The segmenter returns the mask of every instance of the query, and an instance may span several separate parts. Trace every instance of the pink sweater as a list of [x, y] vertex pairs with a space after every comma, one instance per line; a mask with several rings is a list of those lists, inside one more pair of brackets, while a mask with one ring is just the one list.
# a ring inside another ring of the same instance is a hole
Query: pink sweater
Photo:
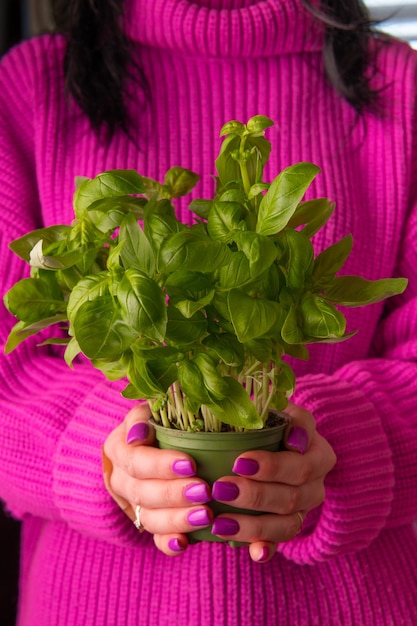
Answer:
[[[337, 200], [336, 214], [315, 241], [317, 250], [353, 232], [355, 246], [345, 271], [374, 279], [399, 274], [411, 281], [404, 295], [383, 305], [347, 311], [349, 329], [360, 329], [354, 339], [337, 345], [312, 348], [310, 361], [297, 363], [298, 383], [294, 399], [314, 413], [320, 432], [330, 441], [339, 460], [328, 478], [325, 504], [308, 515], [302, 534], [280, 547], [272, 561], [264, 565], [252, 563], [246, 549], [208, 543], [196, 544], [174, 560], [157, 551], [149, 534], [140, 535], [104, 490], [100, 446], [132, 405], [119, 394], [121, 383], [111, 383], [86, 363], [70, 371], [59, 353], [28, 340], [10, 356], [0, 358], [0, 495], [11, 513], [23, 521], [23, 534], [19, 626], [290, 626], [333, 625], [354, 626], [409, 625], [417, 621], [417, 537], [412, 525], [417, 516], [417, 198], [416, 123], [417, 55], [404, 44], [393, 42], [380, 52], [377, 85], [384, 85], [385, 117], [369, 117], [355, 125], [355, 113], [323, 79], [321, 54], [322, 34], [295, 0], [128, 0], [128, 27], [151, 87], [152, 103], [147, 108], [139, 94], [128, 105], [137, 124], [140, 149], [123, 135], [116, 136], [109, 147], [99, 144], [83, 114], [64, 100], [62, 66], [64, 43], [59, 36], [46, 36], [18, 45], [0, 64], [0, 118], [1, 294], [28, 269], [7, 250], [8, 242], [35, 227], [71, 221], [75, 175], [93, 176], [109, 168], [137, 168], [142, 174], [161, 179], [170, 165], [182, 165], [205, 175], [194, 195], [210, 195], [221, 124], [233, 118], [243, 121], [256, 114], [266, 114], [277, 123], [268, 135], [274, 147], [268, 177], [296, 161], [309, 160], [323, 168], [310, 192]], [[0, 321], [2, 345], [13, 321], [3, 308]], [[183, 204], [178, 213], [187, 220]]]

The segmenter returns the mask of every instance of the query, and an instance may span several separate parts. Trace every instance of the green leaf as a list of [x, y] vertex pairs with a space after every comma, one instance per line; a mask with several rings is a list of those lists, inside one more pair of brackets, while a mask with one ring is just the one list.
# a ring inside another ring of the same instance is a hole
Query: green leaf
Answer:
[[288, 224], [305, 192], [320, 170], [316, 165], [309, 163], [298, 163], [283, 170], [274, 180], [265, 196], [263, 197], [259, 207], [258, 218], [256, 226], [256, 231], [261, 234], [268, 236], [277, 234]]
[[329, 199], [325, 198], [319, 198], [302, 202], [298, 205], [292, 217], [288, 222], [288, 226], [295, 229], [304, 224], [303, 232], [307, 237], [312, 238], [328, 221], [334, 212], [335, 207], [335, 203], [331, 203]]
[[80, 347], [76, 339], [73, 336], [67, 345], [64, 355], [64, 359], [67, 365], [72, 369], [72, 364], [74, 360], [81, 352]]
[[341, 337], [345, 334], [346, 322], [344, 315], [334, 307], [331, 303], [327, 302], [321, 297], [310, 294], [306, 294], [302, 299], [300, 305], [300, 310], [302, 321], [302, 331], [304, 337], [312, 337], [321, 339]]
[[236, 233], [233, 238], [237, 244], [239, 249], [245, 254], [249, 262], [249, 271], [251, 278], [256, 278], [268, 270], [276, 259], [277, 255], [277, 250], [272, 240], [251, 231], [242, 232]]
[[194, 363], [188, 360], [184, 360], [178, 363], [178, 379], [183, 392], [192, 400], [196, 401], [200, 404], [205, 404], [212, 401], [204, 383], [203, 375], [198, 366]]
[[167, 276], [165, 283], [166, 287], [176, 288], [185, 293], [195, 293], [197, 294], [203, 292], [212, 286], [213, 282], [210, 278], [210, 276], [201, 272], [196, 272], [188, 270], [176, 270]]
[[235, 202], [215, 202], [210, 211], [208, 218], [207, 228], [210, 235], [213, 239], [228, 243], [235, 232], [238, 231], [242, 220], [243, 209], [242, 205]]
[[132, 359], [130, 359], [127, 370], [128, 378], [132, 386], [128, 386], [122, 393], [123, 396], [128, 398], [135, 399], [141, 398], [144, 399], [149, 399], [166, 398], [166, 391], [156, 379], [150, 370], [146, 361], [136, 354], [134, 354]]
[[217, 355], [222, 362], [231, 367], [242, 367], [244, 360], [244, 352], [242, 344], [237, 339], [235, 336], [229, 333], [220, 333], [216, 334], [210, 334], [203, 340], [203, 344]]
[[241, 134], [245, 131], [245, 125], [240, 122], [236, 120], [231, 120], [223, 125], [220, 131], [219, 135], [220, 137], [233, 133], [240, 135]]
[[277, 303], [259, 298], [254, 298], [239, 290], [235, 289], [229, 292], [228, 297], [228, 307], [232, 323], [239, 341], [243, 343], [262, 336], [266, 334], [282, 314], [281, 308]]
[[218, 420], [222, 422], [239, 428], [254, 429], [259, 429], [263, 427], [263, 422], [260, 416], [256, 410], [247, 393], [240, 383], [232, 377], [224, 377], [224, 381], [227, 386], [227, 393], [225, 397], [214, 404], [207, 405]]
[[66, 311], [66, 301], [57, 298], [58, 294], [50, 283], [39, 278], [26, 278], [15, 283], [9, 291], [4, 295], [4, 302], [7, 309], [20, 320], [30, 324], [54, 316], [58, 313], [62, 313]]
[[198, 216], [204, 219], [207, 219], [213, 204], [212, 200], [199, 199], [195, 199], [188, 205], [188, 209], [194, 213]]
[[173, 205], [169, 200], [159, 200], [157, 201], [151, 200], [145, 208], [144, 229], [145, 234], [156, 252], [166, 237], [174, 233], [182, 231], [186, 228], [176, 217]]
[[274, 123], [269, 117], [261, 115], [252, 116], [248, 121], [246, 125], [247, 129], [252, 133], [257, 133], [262, 132], [268, 128], [273, 126]]
[[316, 283], [326, 284], [329, 279], [334, 277], [337, 272], [342, 268], [352, 249], [353, 240], [351, 235], [349, 235], [338, 242], [322, 251], [316, 258], [314, 262], [313, 277]]
[[164, 293], [155, 281], [137, 270], [132, 269], [128, 269], [117, 286], [117, 297], [119, 301], [123, 318], [130, 327], [136, 330], [139, 335], [144, 336], [154, 341], [163, 342], [165, 335], [167, 320], [167, 310]]
[[[30, 265], [33, 267], [52, 271], [63, 270], [71, 267], [82, 261], [86, 253], [85, 249], [69, 251], [62, 254], [52, 255], [45, 255], [43, 252], [43, 240], [39, 240], [30, 253]], [[95, 257], [95, 252], [92, 253]]]
[[175, 302], [175, 307], [187, 318], [191, 318], [196, 312], [204, 309], [210, 304], [213, 299], [215, 293], [215, 289], [209, 291], [206, 295], [200, 298], [195, 300], [189, 299], [180, 300]]
[[31, 251], [38, 242], [42, 240], [45, 248], [51, 244], [65, 241], [68, 235], [71, 230], [71, 226], [65, 225], [56, 225], [50, 227], [33, 230], [20, 238], [14, 240], [9, 244], [9, 248], [16, 254], [25, 261], [29, 262]]
[[211, 397], [215, 399], [216, 401], [225, 397], [228, 392], [228, 386], [224, 380], [224, 379], [218, 370], [216, 364], [210, 356], [206, 353], [201, 352], [194, 357], [193, 361], [200, 371], [202, 375], [205, 388], [207, 389]]
[[91, 179], [85, 179], [78, 187], [74, 195], [74, 207], [75, 213], [78, 218], [85, 216], [87, 208], [95, 202], [104, 198], [115, 198], [131, 194], [139, 194], [144, 192], [145, 190], [141, 177], [135, 170], [108, 170]]
[[179, 269], [206, 272], [212, 272], [218, 269], [229, 261], [230, 257], [230, 252], [226, 244], [211, 239], [205, 234], [195, 230], [186, 230], [169, 236], [161, 245], [157, 263], [159, 271], [164, 272], [171, 272]]
[[105, 295], [83, 303], [77, 310], [73, 324], [74, 335], [83, 353], [90, 359], [104, 359], [110, 361], [119, 360], [123, 353], [133, 342], [137, 336], [137, 332], [126, 324], [121, 315], [121, 311], [111, 296]]
[[54, 324], [66, 321], [67, 317], [66, 314], [59, 314], [46, 318], [45, 318], [33, 323], [28, 323], [20, 321], [14, 326], [10, 332], [3, 353], [8, 354], [14, 350], [19, 344], [29, 337], [37, 334], [42, 330]]
[[80, 280], [73, 289], [68, 300], [67, 311], [68, 318], [72, 324], [76, 314], [80, 306], [86, 302], [91, 301], [99, 297], [109, 294], [109, 287], [111, 283], [111, 279], [107, 272], [101, 272], [99, 274], [88, 276]]
[[240, 137], [235, 134], [230, 134], [222, 143], [219, 155], [215, 162], [220, 181], [223, 187], [227, 185], [228, 182], [241, 180], [240, 168], [238, 163], [233, 156], [235, 150], [238, 150], [240, 143]]
[[207, 327], [207, 320], [204, 314], [200, 312], [195, 313], [191, 318], [186, 318], [179, 310], [171, 306], [168, 309], [168, 319], [166, 333], [166, 337], [169, 342], [176, 346], [187, 346], [197, 342], [205, 335]]
[[381, 279], [373, 281], [356, 276], [339, 276], [334, 279], [323, 295], [326, 300], [348, 307], [358, 307], [372, 304], [393, 296], [403, 293], [408, 284], [408, 280], [404, 278], [393, 278]]
[[314, 263], [314, 249], [310, 240], [306, 237], [302, 231], [297, 231], [287, 228], [280, 234], [277, 245], [284, 257], [280, 259], [280, 265], [285, 266], [287, 278], [287, 285], [291, 293], [295, 294], [299, 291], [304, 289], [305, 284], [311, 279]]
[[108, 233], [117, 228], [128, 215], [134, 216], [135, 220], [143, 219], [146, 204], [146, 200], [142, 198], [138, 198], [130, 196], [122, 196], [117, 198], [106, 198], [92, 203], [88, 208], [88, 215], [91, 221], [98, 230], [103, 233]]
[[155, 254], [149, 241], [133, 215], [126, 215], [121, 224], [119, 235], [119, 243], [123, 243], [120, 253], [120, 257], [125, 268], [129, 268], [139, 270], [151, 277], [154, 277], [156, 265]]
[[165, 186], [169, 191], [171, 198], [177, 198], [186, 195], [193, 189], [200, 179], [200, 176], [190, 170], [177, 166], [169, 169], [165, 176], [164, 183]]

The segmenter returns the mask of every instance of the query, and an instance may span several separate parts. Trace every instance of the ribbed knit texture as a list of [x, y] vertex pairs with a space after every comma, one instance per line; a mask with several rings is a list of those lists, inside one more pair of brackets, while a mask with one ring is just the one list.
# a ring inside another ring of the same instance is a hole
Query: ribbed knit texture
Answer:
[[[212, 193], [214, 163], [220, 144], [218, 134], [223, 122], [264, 113], [277, 123], [267, 134], [274, 148], [266, 174], [272, 179], [285, 165], [310, 159], [323, 169], [308, 194], [337, 200], [336, 214], [314, 241], [317, 251], [351, 232], [356, 242], [345, 271], [375, 279], [392, 275], [408, 276], [410, 283], [404, 295], [389, 302], [382, 319], [383, 305], [346, 311], [349, 329], [360, 331], [349, 342], [312, 348], [310, 361], [295, 363], [298, 379], [294, 400], [313, 412], [320, 431], [333, 446], [339, 461], [326, 480], [326, 502], [307, 516], [302, 534], [280, 548], [269, 564], [253, 564], [245, 548], [233, 549], [225, 545], [201, 543], [172, 560], [156, 550], [147, 532], [140, 536], [104, 490], [101, 467], [101, 445], [132, 404], [120, 396], [121, 383], [110, 383], [87, 363], [77, 364], [73, 372], [63, 363], [61, 349], [36, 346], [38, 340], [28, 341], [8, 357], [0, 357], [0, 496], [14, 515], [23, 520], [23, 537], [19, 626], [323, 626], [408, 626], [417, 620], [417, 538], [411, 523], [417, 518], [417, 312], [417, 245], [415, 106], [417, 57], [405, 44], [391, 43], [378, 53], [377, 86], [384, 86], [385, 116], [355, 123], [355, 113], [324, 80], [321, 55], [322, 32], [296, 0], [128, 0], [127, 29], [150, 85], [151, 104], [139, 93], [128, 102], [135, 142], [120, 133], [108, 146], [100, 144], [79, 109], [65, 102], [62, 71], [64, 43], [58, 36], [45, 36], [19, 45], [0, 64], [0, 248], [2, 293], [28, 269], [7, 249], [8, 242], [35, 227], [71, 221], [75, 175], [93, 176], [109, 168], [134, 168], [160, 180], [172, 165], [188, 167], [203, 175], [193, 197], [204, 197]], [[2, 345], [14, 320], [2, 308], [0, 319]], [[177, 209], [184, 222], [190, 219], [183, 200]]]

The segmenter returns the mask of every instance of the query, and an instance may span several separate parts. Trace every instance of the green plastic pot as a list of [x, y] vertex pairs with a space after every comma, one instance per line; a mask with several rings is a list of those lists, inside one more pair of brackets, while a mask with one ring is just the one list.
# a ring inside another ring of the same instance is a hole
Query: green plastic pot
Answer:
[[[161, 449], [174, 449], [187, 453], [195, 460], [197, 467], [197, 475], [208, 483], [211, 487], [214, 482], [221, 477], [233, 475], [232, 468], [237, 457], [245, 451], [256, 450], [278, 451], [283, 449], [283, 435], [288, 422], [288, 416], [281, 415], [285, 419], [284, 423], [273, 427], [260, 430], [237, 433], [233, 432], [222, 432], [218, 433], [206, 432], [190, 432], [166, 428], [154, 422], [157, 442]], [[212, 500], [209, 505], [215, 516], [230, 512], [257, 515], [259, 512], [245, 510]], [[189, 533], [189, 543], [196, 543], [200, 541], [222, 542], [226, 541], [211, 533], [211, 526], [207, 528]], [[235, 547], [244, 544], [229, 540], [229, 544]]]

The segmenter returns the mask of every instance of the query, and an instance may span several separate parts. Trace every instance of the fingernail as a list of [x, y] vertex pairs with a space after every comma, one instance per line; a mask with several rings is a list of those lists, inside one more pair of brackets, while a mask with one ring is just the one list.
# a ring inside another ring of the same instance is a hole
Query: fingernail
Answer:
[[238, 458], [235, 462], [232, 471], [238, 474], [245, 476], [251, 476], [257, 473], [259, 466], [258, 462], [252, 459], [244, 458]]
[[168, 547], [174, 552], [182, 552], [185, 548], [186, 547], [182, 545], [178, 539], [179, 538], [171, 538], [168, 543]]
[[199, 510], [194, 510], [190, 512], [187, 516], [187, 521], [193, 526], [205, 526], [210, 525], [211, 521], [207, 511], [204, 509], [197, 509]]
[[217, 481], [213, 484], [212, 491], [212, 495], [213, 499], [227, 502], [235, 500], [239, 494], [239, 490], [238, 486], [234, 483], [229, 482], [225, 481]]
[[174, 462], [172, 467], [174, 472], [178, 475], [183, 477], [187, 477], [194, 476], [195, 472], [192, 464], [190, 460], [185, 459], [181, 459]]
[[209, 502], [211, 498], [207, 485], [202, 483], [197, 484], [189, 485], [184, 492], [185, 497], [191, 502], [196, 503], [204, 503]]
[[260, 555], [258, 559], [257, 557], [257, 562], [265, 562], [269, 557], [269, 551], [267, 547], [263, 547]]
[[303, 427], [294, 426], [291, 430], [288, 436], [287, 441], [287, 445], [291, 446], [297, 450], [302, 454], [304, 454], [308, 447], [308, 433]]
[[212, 534], [219, 535], [234, 535], [238, 533], [240, 529], [240, 527], [237, 521], [233, 519], [227, 518], [216, 518], [213, 524], [212, 530]]
[[148, 436], [149, 432], [149, 425], [145, 422], [140, 422], [133, 425], [128, 432], [126, 441], [128, 445], [129, 444], [141, 441], [142, 442], [146, 440]]

